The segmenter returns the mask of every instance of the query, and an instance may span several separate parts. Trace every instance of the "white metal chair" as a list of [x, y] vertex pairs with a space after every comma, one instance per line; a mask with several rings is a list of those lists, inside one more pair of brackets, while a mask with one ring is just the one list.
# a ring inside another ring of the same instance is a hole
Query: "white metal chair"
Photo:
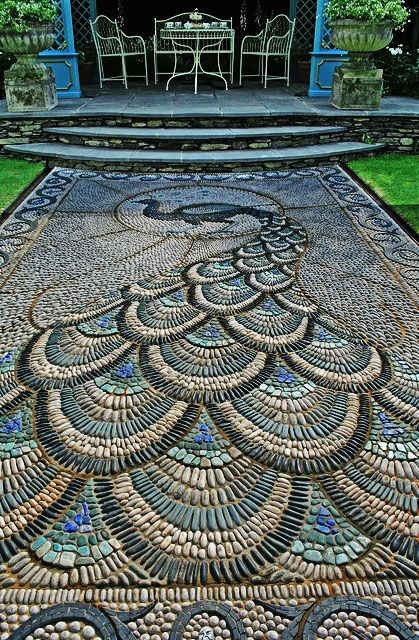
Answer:
[[[91, 28], [97, 55], [100, 85], [102, 89], [104, 81], [122, 81], [126, 89], [128, 88], [127, 82], [127, 78], [145, 78], [147, 86], [148, 84], [148, 73], [146, 49], [144, 39], [140, 36], [127, 36], [119, 27], [116, 20], [114, 21], [103, 15], [99, 15], [94, 21], [90, 21]], [[144, 57], [145, 74], [141, 75], [128, 75], [126, 58], [133, 57]], [[112, 58], [121, 58], [121, 75], [111, 76], [105, 76], [104, 60]]]
[[[290, 55], [295, 26], [295, 19], [291, 20], [285, 14], [279, 14], [271, 20], [267, 20], [265, 28], [257, 35], [253, 36], [245, 36], [242, 42], [240, 60], [240, 74], [239, 83], [242, 84], [242, 77], [260, 77], [266, 89], [268, 80], [281, 79], [287, 80], [287, 86], [289, 86], [290, 65]], [[259, 58], [259, 73], [246, 75], [242, 74], [243, 60], [244, 56], [253, 56]], [[269, 58], [282, 58], [284, 66], [284, 76], [279, 76], [268, 75], [268, 68]]]
[[[157, 84], [158, 80], [158, 76], [172, 76], [173, 71], [159, 71], [159, 57], [164, 56], [174, 56], [173, 43], [167, 39], [163, 39], [160, 35], [161, 30], [165, 29], [166, 23], [182, 23], [182, 25], [190, 21], [190, 12], [186, 12], [161, 20], [155, 19], [155, 30], [153, 38], [154, 62], [155, 83]], [[230, 36], [223, 39], [221, 47], [216, 50], [207, 50], [205, 54], [214, 54], [218, 55], [225, 54], [229, 57], [229, 64], [228, 71], [224, 72], [230, 78], [230, 82], [233, 83], [234, 57], [234, 36]], [[207, 14], [200, 12], [202, 16], [202, 21], [210, 23], [214, 22], [221, 23], [225, 23], [230, 31], [233, 27], [233, 22], [232, 18], [226, 20]], [[191, 56], [191, 52], [185, 49], [184, 51], [178, 50], [175, 55], [187, 55]]]

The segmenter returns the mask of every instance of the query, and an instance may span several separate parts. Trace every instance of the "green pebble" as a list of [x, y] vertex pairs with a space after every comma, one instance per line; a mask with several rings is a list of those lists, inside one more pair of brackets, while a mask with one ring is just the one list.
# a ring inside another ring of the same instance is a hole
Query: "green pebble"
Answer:
[[48, 551], [42, 558], [42, 561], [48, 563], [53, 563], [56, 559], [58, 554], [56, 552], [52, 551]]
[[358, 554], [348, 545], [345, 545], [345, 549], [344, 547], [346, 553], [349, 557], [350, 559], [355, 560], [358, 558]]
[[31, 544], [31, 548], [34, 552], [35, 551], [40, 547], [47, 541], [45, 537], [40, 537]]
[[109, 555], [113, 552], [113, 550], [111, 546], [108, 542], [104, 541], [99, 544], [99, 549], [103, 556], [105, 556], [105, 557]]
[[350, 546], [355, 552], [358, 555], [364, 552], [364, 547], [363, 547], [355, 540], [354, 540], [350, 542], [348, 546]]
[[359, 535], [357, 538], [358, 543], [364, 547], [364, 548], [368, 547], [371, 541], [369, 539], [362, 535]]
[[91, 557], [90, 556], [88, 557], [78, 557], [75, 562], [76, 567], [77, 566], [90, 565], [95, 564], [95, 560]]
[[325, 545], [326, 543], [326, 535], [322, 533], [318, 532], [316, 532], [317, 542], [322, 545]]
[[292, 551], [295, 553], [299, 555], [303, 553], [304, 551], [304, 547], [303, 543], [299, 540], [297, 540], [292, 547]]
[[313, 549], [306, 549], [303, 555], [304, 559], [310, 562], [319, 563], [321, 563], [323, 560], [322, 554], [318, 551]]
[[336, 564], [339, 565], [349, 562], [349, 559], [347, 555], [343, 553], [339, 553], [336, 557]]
[[70, 568], [74, 567], [75, 562], [76, 558], [76, 554], [65, 551], [59, 556], [59, 565], [65, 568]]
[[311, 531], [308, 533], [307, 540], [310, 542], [316, 542], [317, 538], [317, 534], [315, 531]]
[[331, 548], [327, 548], [323, 555], [324, 562], [328, 563], [329, 564], [335, 564], [335, 554], [334, 554], [332, 549]]
[[103, 557], [97, 545], [94, 545], [91, 550], [92, 555], [94, 559], [94, 560], [98, 561], [99, 560]]
[[87, 545], [78, 547], [77, 551], [78, 555], [83, 556], [81, 557], [86, 557], [90, 555], [90, 549]]

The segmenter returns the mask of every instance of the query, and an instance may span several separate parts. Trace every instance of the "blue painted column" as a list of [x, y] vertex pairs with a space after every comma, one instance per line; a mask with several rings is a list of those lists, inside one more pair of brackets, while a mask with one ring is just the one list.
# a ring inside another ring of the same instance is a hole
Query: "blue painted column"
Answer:
[[56, 0], [58, 8], [58, 13], [56, 23], [56, 41], [51, 49], [44, 51], [39, 54], [39, 58], [46, 66], [50, 67], [55, 77], [58, 98], [77, 98], [81, 97], [80, 83], [79, 79], [77, 54], [75, 50], [71, 5], [70, 0]]
[[308, 95], [311, 97], [322, 97], [331, 95], [332, 81], [335, 68], [348, 59], [347, 52], [333, 48], [330, 37], [331, 31], [325, 20], [324, 11], [328, 0], [317, 0], [316, 19], [314, 42], [313, 50], [311, 53], [311, 65], [310, 82]]

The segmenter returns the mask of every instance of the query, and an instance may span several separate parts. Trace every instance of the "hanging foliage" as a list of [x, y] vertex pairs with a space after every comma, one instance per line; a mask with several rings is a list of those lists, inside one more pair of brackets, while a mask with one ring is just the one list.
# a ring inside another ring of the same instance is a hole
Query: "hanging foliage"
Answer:
[[125, 25], [124, 9], [122, 0], [118, 0], [118, 6], [117, 4], [118, 9], [117, 14], [117, 22], [122, 29]]
[[247, 29], [247, 5], [246, 0], [243, 0], [241, 7], [240, 16], [240, 25], [241, 31], [245, 32]]
[[261, 1], [262, 0], [257, 0], [257, 3], [255, 15], [255, 22], [258, 27], [262, 26], [264, 22], [264, 12], [262, 8]]

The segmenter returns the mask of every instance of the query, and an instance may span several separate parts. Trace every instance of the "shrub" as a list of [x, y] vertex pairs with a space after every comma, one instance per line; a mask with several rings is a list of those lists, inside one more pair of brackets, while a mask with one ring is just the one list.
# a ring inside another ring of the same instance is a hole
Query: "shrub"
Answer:
[[403, 0], [330, 0], [326, 8], [326, 15], [329, 20], [344, 19], [354, 19], [365, 20], [374, 23], [378, 23], [384, 20], [391, 20], [396, 26], [400, 26], [406, 22], [409, 13], [406, 8]]
[[377, 67], [383, 69], [384, 89], [384, 93], [392, 95], [409, 96], [419, 98], [419, 58], [409, 53], [403, 51], [403, 47], [387, 48], [374, 55], [374, 61]]
[[34, 26], [46, 24], [54, 22], [57, 11], [56, 5], [50, 0], [0, 0], [0, 30], [5, 31], [21, 33], [26, 31]]

